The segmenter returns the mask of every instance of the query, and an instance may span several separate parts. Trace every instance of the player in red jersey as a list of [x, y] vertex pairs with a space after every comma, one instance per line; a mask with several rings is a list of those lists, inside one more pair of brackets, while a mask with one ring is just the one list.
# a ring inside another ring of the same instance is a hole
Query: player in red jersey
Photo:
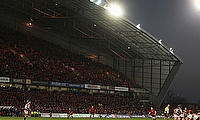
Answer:
[[73, 120], [73, 111], [70, 107], [67, 113], [68, 117], [67, 117], [69, 120], [70, 116]]
[[94, 106], [91, 106], [90, 110], [89, 108], [90, 119], [93, 119], [94, 118], [95, 110]]
[[149, 112], [149, 114], [151, 114], [153, 120], [156, 120], [156, 112], [153, 108], [152, 106]]

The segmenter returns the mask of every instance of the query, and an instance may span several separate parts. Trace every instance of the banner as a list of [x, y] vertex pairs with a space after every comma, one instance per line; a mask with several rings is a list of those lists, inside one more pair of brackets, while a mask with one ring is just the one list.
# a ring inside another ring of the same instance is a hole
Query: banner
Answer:
[[24, 80], [22, 79], [14, 79], [16, 78], [12, 79], [12, 82], [15, 83], [24, 83]]
[[102, 116], [100, 117], [105, 118], [131, 118], [131, 116], [130, 115], [126, 115], [116, 114], [112, 114], [106, 115], [108, 114], [102, 114]]
[[67, 118], [67, 113], [52, 113], [52, 117], [58, 117]]
[[[108, 114], [95, 114], [94, 117], [97, 118], [145, 118], [149, 116], [139, 115], [135, 115], [119, 114], [112, 114], [106, 115]], [[45, 117], [60, 118], [67, 118], [67, 113], [50, 113], [52, 114], [48, 113], [41, 113], [41, 117]], [[76, 113], [72, 115], [74, 116], [72, 117], [77, 118], [88, 118], [89, 120], [90, 115], [88, 114], [80, 114]], [[155, 116], [158, 118], [162, 118], [164, 116], [159, 115]]]
[[67, 87], [74, 88], [84, 88], [84, 85], [82, 84], [68, 84]]
[[100, 89], [105, 90], [110, 90], [110, 86], [100, 86]]
[[41, 117], [50, 117], [50, 113], [41, 113]]
[[0, 82], [10, 82], [10, 78], [8, 77], [0, 77]]
[[151, 101], [147, 100], [140, 100], [140, 102], [144, 102], [145, 104], [145, 102], [148, 103]]
[[115, 87], [115, 91], [128, 91], [130, 90], [126, 87]]
[[138, 93], [149, 93], [149, 91], [145, 90], [146, 89], [136, 88], [130, 88], [130, 91]]
[[[76, 118], [89, 118], [90, 116], [90, 114], [74, 114], [72, 115]], [[99, 118], [100, 115], [98, 114], [94, 114], [95, 119], [96, 118]]]
[[[61, 118], [67, 118], [67, 113], [50, 113], [52, 114], [48, 113], [41, 113], [41, 117], [48, 117]], [[78, 113], [72, 115], [74, 116], [72, 117], [77, 118], [88, 118], [91, 116], [88, 114], [76, 114]], [[97, 118], [100, 116], [99, 114], [95, 114], [94, 117]]]
[[88, 89], [100, 89], [100, 85], [95, 85], [89, 84], [85, 84], [85, 88]]
[[66, 87], [68, 83], [56, 82], [51, 82], [50, 85], [53, 86], [57, 86]]

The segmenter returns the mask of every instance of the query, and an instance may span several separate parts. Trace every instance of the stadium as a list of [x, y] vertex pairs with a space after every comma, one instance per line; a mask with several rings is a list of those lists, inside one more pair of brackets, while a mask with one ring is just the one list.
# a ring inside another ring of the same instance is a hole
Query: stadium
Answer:
[[174, 54], [172, 49], [168, 48], [156, 38], [146, 31], [135, 24], [118, 16], [112, 16], [107, 9], [90, 0], [13, 0], [5, 1], [0, 1], [0, 24], [1, 22], [0, 33], [1, 55], [0, 80], [1, 90], [0, 107], [2, 107], [1, 115], [8, 115], [22, 116], [23, 112], [23, 108], [27, 100], [31, 100], [31, 109], [38, 112], [45, 117], [57, 117], [61, 116], [66, 117], [67, 108], [72, 108], [76, 117], [88, 117], [88, 111], [91, 106], [95, 106], [99, 114], [105, 115], [108, 113], [118, 115], [125, 115], [122, 117], [127, 117], [144, 114], [148, 111], [150, 106], [160, 107], [172, 82], [176, 74], [183, 62], [178, 56]]

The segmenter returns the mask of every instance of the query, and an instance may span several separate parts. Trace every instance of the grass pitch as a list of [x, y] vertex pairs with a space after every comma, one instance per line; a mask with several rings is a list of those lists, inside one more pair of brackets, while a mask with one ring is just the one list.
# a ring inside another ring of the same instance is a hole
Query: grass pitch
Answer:
[[[150, 118], [96, 118], [93, 120], [131, 120], [129, 119], [134, 120], [153, 120]], [[28, 117], [27, 120], [73, 120], [73, 119], [61, 118], [49, 118], [35, 117]], [[0, 117], [0, 120], [24, 120], [23, 117]], [[74, 118], [74, 119], [75, 120], [90, 120], [90, 118]], [[157, 118], [157, 120], [163, 120], [163, 118]]]

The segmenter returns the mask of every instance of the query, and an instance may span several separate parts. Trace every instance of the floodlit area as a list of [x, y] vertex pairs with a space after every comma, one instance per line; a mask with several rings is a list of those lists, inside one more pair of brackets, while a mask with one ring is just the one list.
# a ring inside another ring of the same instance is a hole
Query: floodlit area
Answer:
[[91, 0], [89, 1], [96, 3], [94, 4], [100, 5], [102, 2], [102, 0]]
[[107, 10], [113, 15], [120, 16], [122, 15], [122, 11], [119, 5], [113, 4], [109, 6], [108, 6]]
[[116, 4], [117, 3], [112, 3], [105, 0], [91, 0], [89, 1], [95, 3], [95, 4], [103, 7], [108, 10], [111, 15], [120, 16], [122, 16], [122, 12], [123, 13], [121, 8], [120, 5]]
[[200, 0], [195, 0], [195, 6], [198, 7], [196, 8], [200, 10]]

